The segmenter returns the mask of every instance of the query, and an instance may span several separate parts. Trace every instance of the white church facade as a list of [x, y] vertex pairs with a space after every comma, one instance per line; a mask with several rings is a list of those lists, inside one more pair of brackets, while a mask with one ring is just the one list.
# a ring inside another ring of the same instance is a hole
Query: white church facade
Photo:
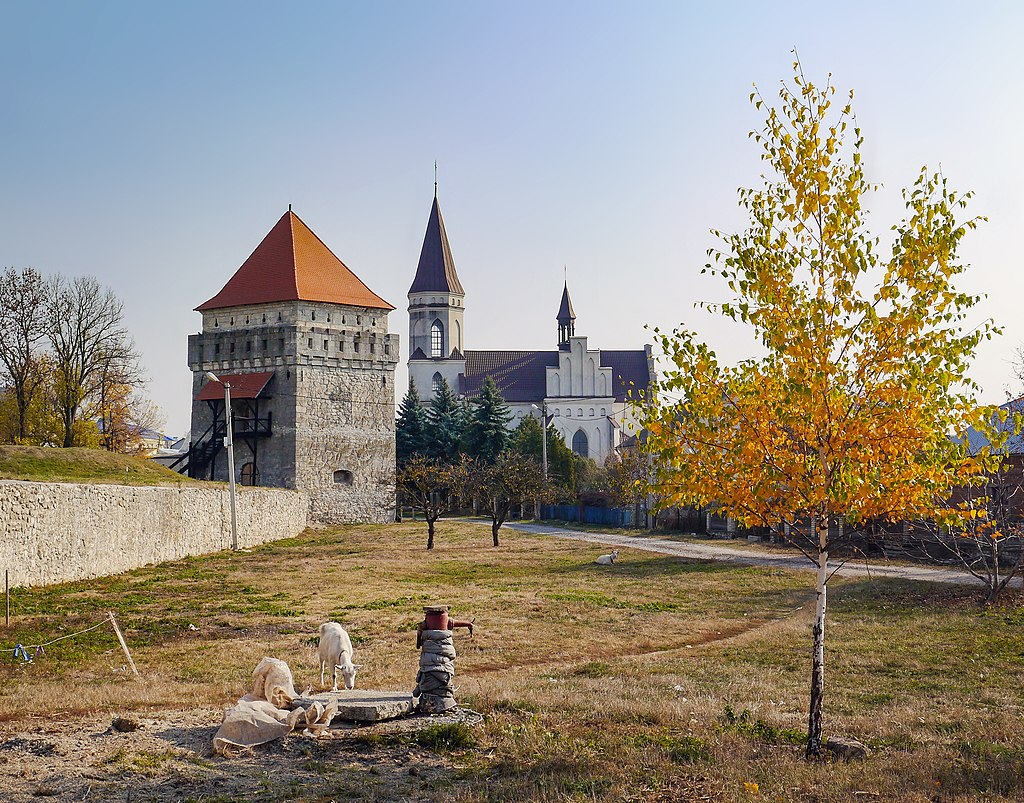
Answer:
[[603, 464], [629, 432], [629, 394], [647, 390], [655, 376], [650, 345], [634, 350], [605, 350], [589, 347], [588, 337], [575, 335], [575, 315], [566, 284], [556, 318], [558, 325], [557, 349], [548, 351], [467, 349], [464, 344], [465, 292], [457, 273], [435, 193], [416, 273], [409, 291], [410, 342], [409, 375], [424, 402], [430, 400], [443, 378], [456, 394], [469, 398], [477, 394], [486, 376], [493, 379], [513, 412], [512, 428], [524, 417], [538, 416], [546, 409], [548, 420], [574, 452]]

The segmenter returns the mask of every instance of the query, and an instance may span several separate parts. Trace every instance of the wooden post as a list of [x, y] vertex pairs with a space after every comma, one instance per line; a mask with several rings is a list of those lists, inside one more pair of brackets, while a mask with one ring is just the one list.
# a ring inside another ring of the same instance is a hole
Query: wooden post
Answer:
[[5, 621], [5, 625], [9, 627], [10, 621], [10, 606], [9, 583], [9, 570], [5, 569], [5, 600], [6, 606]]
[[110, 621], [121, 646], [126, 656], [130, 666], [135, 676], [139, 678], [140, 674], [130, 653], [127, 644], [119, 627], [113, 612], [108, 612]]

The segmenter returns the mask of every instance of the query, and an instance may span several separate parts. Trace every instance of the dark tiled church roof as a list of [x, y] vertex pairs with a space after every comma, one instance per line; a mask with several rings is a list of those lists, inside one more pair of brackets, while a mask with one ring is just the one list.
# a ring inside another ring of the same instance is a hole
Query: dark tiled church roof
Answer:
[[408, 293], [431, 292], [464, 294], [463, 288], [459, 280], [440, 211], [437, 198], [435, 194], [422, 247], [416, 274]]
[[493, 351], [467, 350], [465, 372], [460, 378], [460, 392], [468, 396], [477, 395], [486, 376], [490, 376], [498, 387], [506, 401], [513, 402], [538, 401], [546, 395], [546, 366], [558, 366], [558, 351]]
[[[477, 395], [485, 377], [490, 376], [498, 387], [505, 399], [510, 402], [533, 402], [544, 398], [546, 394], [546, 367], [559, 365], [559, 351], [497, 351], [467, 350], [465, 374], [461, 375], [459, 392], [467, 396]], [[612, 368], [615, 401], [623, 402], [631, 388], [645, 390], [649, 383], [647, 356], [644, 350], [625, 350], [611, 351], [601, 350], [601, 367]]]
[[647, 390], [650, 380], [647, 355], [645, 350], [601, 350], [601, 361], [602, 367], [611, 367], [613, 371], [613, 388], [616, 401], [625, 401], [630, 391]]

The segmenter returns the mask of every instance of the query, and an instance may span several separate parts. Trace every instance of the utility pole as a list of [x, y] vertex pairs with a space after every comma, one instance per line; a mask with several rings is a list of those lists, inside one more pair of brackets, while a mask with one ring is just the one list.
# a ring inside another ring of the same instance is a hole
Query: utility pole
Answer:
[[547, 438], [547, 424], [546, 401], [542, 401], [542, 451], [543, 474], [546, 483], [548, 479]]
[[236, 495], [235, 472], [235, 465], [233, 447], [233, 427], [230, 390], [230, 383], [222, 381], [218, 376], [211, 371], [207, 371], [206, 375], [209, 380], [223, 385], [225, 396], [225, 415], [226, 431], [223, 443], [227, 451], [228, 457], [229, 487], [232, 550], [237, 550], [238, 546], [235, 499]]

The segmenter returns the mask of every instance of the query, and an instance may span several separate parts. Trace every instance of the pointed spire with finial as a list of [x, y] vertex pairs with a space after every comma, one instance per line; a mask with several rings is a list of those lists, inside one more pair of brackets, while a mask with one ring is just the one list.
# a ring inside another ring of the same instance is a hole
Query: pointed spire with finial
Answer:
[[446, 233], [443, 219], [439, 207], [437, 195], [436, 166], [435, 162], [435, 192], [415, 277], [408, 294], [427, 292], [464, 295], [465, 292], [459, 280]]
[[559, 331], [558, 338], [558, 348], [561, 350], [568, 350], [569, 346], [569, 338], [574, 337], [575, 323], [576, 317], [568, 291], [566, 278], [564, 282], [563, 291], [557, 317], [558, 327]]

